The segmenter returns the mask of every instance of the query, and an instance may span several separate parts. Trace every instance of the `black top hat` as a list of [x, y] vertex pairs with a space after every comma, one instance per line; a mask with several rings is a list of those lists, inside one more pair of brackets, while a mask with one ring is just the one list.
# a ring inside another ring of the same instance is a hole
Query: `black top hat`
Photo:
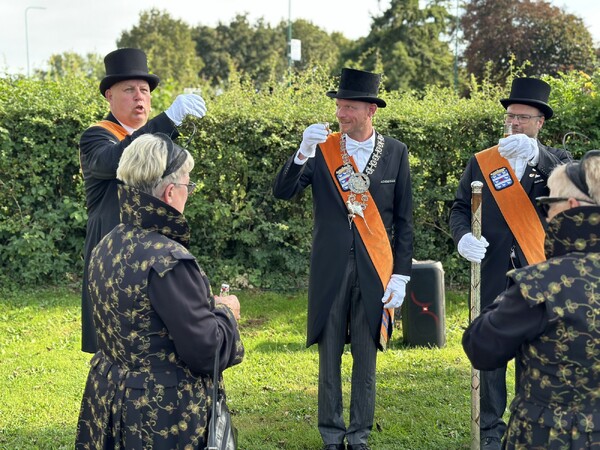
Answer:
[[517, 78], [512, 81], [511, 92], [509, 98], [499, 100], [506, 109], [510, 105], [515, 103], [528, 105], [538, 108], [544, 115], [546, 119], [550, 119], [553, 115], [553, 109], [547, 104], [551, 88], [549, 84], [541, 80], [533, 78]]
[[343, 68], [341, 74], [339, 90], [332, 90], [327, 92], [326, 95], [331, 98], [344, 99], [374, 103], [381, 108], [386, 107], [386, 102], [378, 97], [377, 98], [381, 75], [365, 71], [347, 68]]
[[147, 59], [145, 53], [141, 50], [133, 48], [120, 48], [106, 55], [104, 59], [106, 74], [100, 83], [100, 91], [104, 96], [106, 90], [119, 81], [134, 79], [141, 79], [147, 81], [150, 87], [150, 91], [154, 90], [160, 81], [159, 77], [148, 73]]

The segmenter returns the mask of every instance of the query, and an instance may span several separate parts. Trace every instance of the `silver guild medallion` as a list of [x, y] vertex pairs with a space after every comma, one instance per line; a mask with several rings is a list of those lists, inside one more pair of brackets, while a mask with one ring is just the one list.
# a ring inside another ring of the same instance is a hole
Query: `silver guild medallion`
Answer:
[[356, 194], [362, 194], [368, 191], [370, 185], [370, 181], [369, 177], [365, 173], [359, 172], [354, 172], [350, 177], [348, 181], [348, 185], [351, 191]]

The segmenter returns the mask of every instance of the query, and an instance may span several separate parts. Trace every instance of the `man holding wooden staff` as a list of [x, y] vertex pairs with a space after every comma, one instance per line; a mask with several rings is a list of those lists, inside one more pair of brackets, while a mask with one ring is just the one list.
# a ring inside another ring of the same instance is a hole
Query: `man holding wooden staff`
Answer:
[[[512, 134], [499, 140], [497, 145], [477, 153], [469, 161], [460, 181], [450, 216], [450, 226], [459, 254], [472, 263], [481, 263], [481, 308], [491, 304], [497, 296], [509, 286], [510, 280], [505, 276], [508, 270], [521, 267], [545, 260], [543, 245], [545, 235], [543, 215], [536, 207], [535, 198], [548, 195], [547, 180], [553, 167], [573, 160], [568, 152], [542, 145], [537, 138], [544, 122], [553, 116], [553, 109], [547, 104], [551, 87], [542, 80], [530, 78], [518, 78], [513, 81], [510, 96], [499, 101], [506, 108], [505, 123], [512, 124]], [[480, 400], [480, 441], [482, 450], [499, 450], [506, 425], [502, 418], [506, 408], [506, 366], [492, 371], [481, 371]], [[482, 181], [481, 239], [474, 238], [471, 228], [471, 185], [473, 181]]]

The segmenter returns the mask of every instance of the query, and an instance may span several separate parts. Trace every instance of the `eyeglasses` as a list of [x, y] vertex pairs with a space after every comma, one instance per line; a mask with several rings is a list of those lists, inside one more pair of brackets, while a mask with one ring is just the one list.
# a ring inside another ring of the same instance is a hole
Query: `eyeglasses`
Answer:
[[506, 113], [504, 114], [505, 118], [505, 121], [510, 121], [512, 122], [515, 118], [521, 124], [525, 124], [529, 122], [532, 118], [536, 118], [543, 117], [543, 115], [538, 115], [518, 114]]
[[190, 181], [188, 184], [180, 183], [172, 183], [173, 185], [180, 186], [186, 186], [188, 193], [188, 195], [191, 195], [194, 191], [196, 187], [196, 183]]
[[[537, 197], [536, 200], [538, 206], [547, 218], [549, 210], [552, 204], [567, 201], [569, 200], [569, 197], [557, 197], [544, 196], [540, 197]], [[589, 200], [580, 199], [578, 198], [573, 198], [577, 201], [592, 204], [596, 204]]]

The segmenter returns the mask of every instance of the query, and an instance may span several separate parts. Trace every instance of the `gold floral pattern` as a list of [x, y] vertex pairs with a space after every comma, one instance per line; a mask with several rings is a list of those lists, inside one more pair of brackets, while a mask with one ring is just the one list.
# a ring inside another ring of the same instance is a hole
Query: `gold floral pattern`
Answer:
[[541, 337], [522, 346], [518, 362], [524, 369], [519, 382], [519, 390], [511, 405], [512, 416], [508, 425], [504, 446], [509, 449], [554, 449], [559, 450], [600, 449], [600, 237], [598, 227], [600, 220], [600, 207], [573, 208], [558, 215], [550, 222], [545, 245], [548, 261], [536, 265], [512, 271], [508, 274], [519, 287], [522, 296], [532, 304], [545, 304], [549, 326]]
[[[168, 330], [152, 306], [148, 294], [148, 277], [151, 267], [162, 277], [182, 259], [195, 260], [186, 248], [189, 242], [189, 228], [183, 216], [157, 199], [126, 186], [121, 186], [119, 193], [121, 208], [121, 223], [98, 244], [92, 253], [89, 268], [89, 290], [94, 308], [94, 318], [100, 349], [92, 358], [78, 422], [76, 449], [140, 449], [149, 450], [204, 449], [212, 380], [211, 376], [194, 375], [179, 357]], [[243, 347], [238, 338], [236, 362], [240, 362], [243, 356]], [[222, 313], [233, 319], [232, 313], [224, 307]]]

